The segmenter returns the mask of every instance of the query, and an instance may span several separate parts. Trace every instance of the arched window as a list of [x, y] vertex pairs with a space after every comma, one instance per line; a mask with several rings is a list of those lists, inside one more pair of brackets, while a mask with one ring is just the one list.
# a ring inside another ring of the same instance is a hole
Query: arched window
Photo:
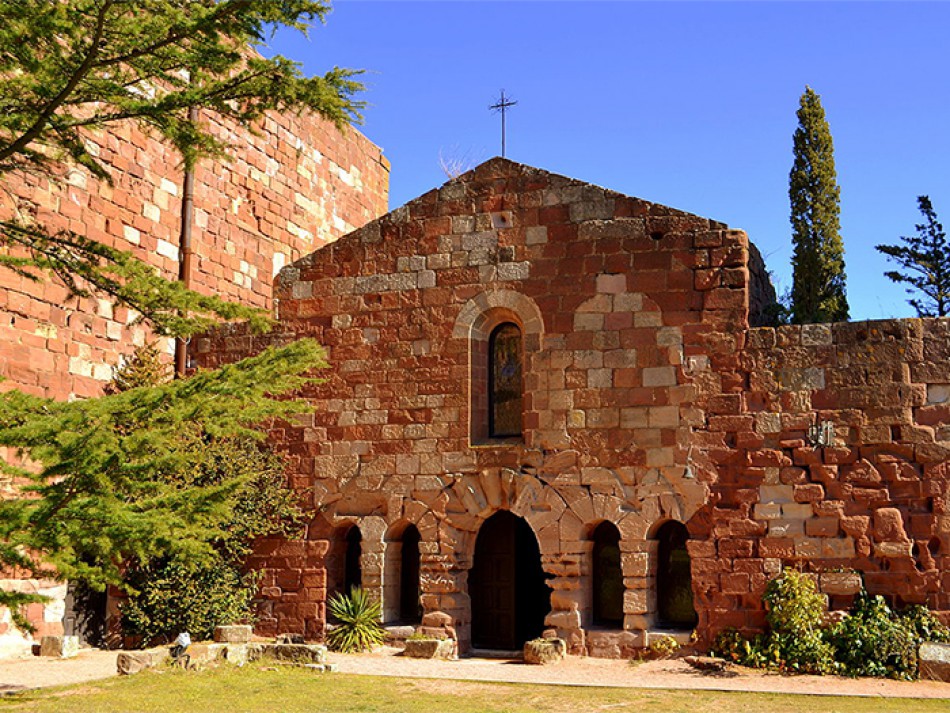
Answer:
[[348, 530], [346, 537], [346, 547], [344, 565], [344, 592], [348, 594], [352, 588], [362, 587], [362, 575], [360, 559], [361, 557], [361, 543], [362, 537], [358, 526], [354, 525]]
[[696, 625], [698, 618], [693, 604], [690, 560], [685, 543], [689, 538], [687, 529], [682, 523], [671, 521], [666, 523], [657, 531], [658, 553], [656, 583], [658, 623], [662, 626], [675, 629], [691, 629]]
[[603, 522], [594, 530], [592, 554], [592, 597], [593, 603], [592, 612], [594, 626], [622, 627], [623, 622], [623, 601], [624, 587], [621, 563], [620, 546], [620, 533], [616, 526], [609, 522]]
[[489, 338], [488, 361], [488, 434], [490, 438], [518, 437], [522, 436], [523, 394], [523, 357], [522, 336], [520, 328], [512, 322], [504, 322], [493, 329]]
[[421, 622], [420, 591], [420, 534], [415, 526], [409, 525], [403, 533], [401, 547], [399, 607], [399, 620], [407, 624]]

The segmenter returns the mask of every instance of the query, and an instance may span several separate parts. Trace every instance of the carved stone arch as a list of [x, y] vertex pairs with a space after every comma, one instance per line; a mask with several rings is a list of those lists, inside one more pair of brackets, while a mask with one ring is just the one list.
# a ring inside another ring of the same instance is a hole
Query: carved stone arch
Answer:
[[492, 328], [499, 322], [507, 318], [517, 323], [525, 336], [526, 346], [531, 349], [539, 349], [544, 331], [544, 324], [542, 314], [536, 303], [530, 298], [520, 293], [510, 290], [494, 290], [481, 293], [467, 301], [460, 311], [453, 328], [452, 337], [469, 340], [481, 339], [486, 340]]

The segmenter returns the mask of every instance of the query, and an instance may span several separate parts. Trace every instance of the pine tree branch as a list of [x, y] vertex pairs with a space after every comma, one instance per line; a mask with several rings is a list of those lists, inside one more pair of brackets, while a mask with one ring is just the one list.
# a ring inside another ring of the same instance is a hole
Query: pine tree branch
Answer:
[[100, 45], [109, 8], [114, 4], [114, 0], [104, 0], [98, 12], [94, 31], [89, 45], [90, 49], [84, 60], [76, 69], [56, 96], [49, 100], [31, 127], [19, 137], [5, 147], [0, 147], [0, 165], [9, 158], [19, 153], [39, 137], [55, 113], [73, 93], [77, 86], [95, 65], [95, 61], [100, 51]]

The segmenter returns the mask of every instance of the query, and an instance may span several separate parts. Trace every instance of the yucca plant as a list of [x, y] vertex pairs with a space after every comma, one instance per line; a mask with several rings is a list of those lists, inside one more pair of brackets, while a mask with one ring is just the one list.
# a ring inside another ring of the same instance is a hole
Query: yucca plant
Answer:
[[386, 633], [380, 622], [381, 614], [381, 604], [360, 587], [353, 587], [348, 594], [340, 593], [331, 598], [329, 605], [330, 614], [340, 622], [327, 634], [327, 644], [331, 650], [346, 653], [368, 651], [384, 642]]

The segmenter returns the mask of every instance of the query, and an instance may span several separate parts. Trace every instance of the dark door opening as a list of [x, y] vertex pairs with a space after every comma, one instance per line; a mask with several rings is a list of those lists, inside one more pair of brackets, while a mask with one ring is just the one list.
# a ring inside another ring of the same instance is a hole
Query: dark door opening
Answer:
[[474, 648], [505, 650], [520, 649], [526, 641], [540, 636], [543, 631], [545, 617], [550, 610], [550, 588], [546, 584], [537, 540], [529, 525], [521, 518], [502, 510], [486, 520], [477, 536], [473, 564], [468, 580], [472, 611], [472, 644]]
[[361, 587], [362, 583], [361, 558], [362, 550], [361, 543], [362, 539], [360, 530], [358, 526], [354, 525], [348, 531], [346, 535], [346, 546], [344, 564], [344, 593], [348, 594], [352, 589]]
[[620, 533], [616, 526], [609, 522], [602, 522], [593, 533], [592, 562], [592, 576], [593, 622], [595, 626], [618, 628], [623, 626], [623, 601], [624, 591], [620, 547]]
[[64, 605], [65, 609], [63, 623], [65, 635], [79, 637], [81, 644], [97, 647], [105, 647], [107, 628], [107, 591], [96, 591], [81, 581], [69, 581]]
[[402, 539], [400, 557], [400, 594], [399, 617], [400, 621], [407, 624], [421, 622], [421, 614], [419, 584], [420, 578], [420, 534], [415, 526], [409, 524], [404, 533]]
[[671, 521], [664, 524], [657, 533], [658, 547], [658, 563], [656, 584], [658, 625], [673, 629], [693, 629], [698, 619], [693, 603], [690, 560], [685, 544], [689, 538], [687, 529], [682, 523]]

